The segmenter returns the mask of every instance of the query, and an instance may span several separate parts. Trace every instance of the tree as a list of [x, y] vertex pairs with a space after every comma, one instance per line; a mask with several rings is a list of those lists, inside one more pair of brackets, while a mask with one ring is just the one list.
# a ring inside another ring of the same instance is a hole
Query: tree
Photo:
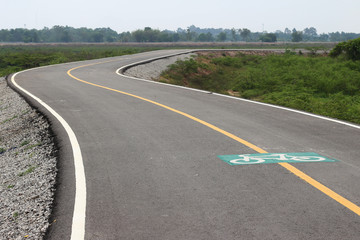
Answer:
[[119, 37], [119, 41], [124, 42], [129, 42], [134, 41], [133, 36], [130, 32], [124, 32], [120, 34]]
[[221, 42], [227, 41], [226, 40], [227, 36], [225, 32], [221, 32], [217, 37], [217, 40]]
[[238, 40], [237, 39], [236, 31], [233, 27], [231, 30], [232, 41], [234, 42]]
[[286, 28], [285, 27], [284, 33], [288, 35], [290, 35], [292, 33], [290, 29]]
[[360, 38], [357, 38], [357, 39], [346, 41], [348, 42], [342, 42], [336, 45], [334, 49], [331, 50], [330, 55], [330, 56], [335, 57], [339, 56], [340, 55], [345, 55], [346, 57], [347, 58], [355, 61], [356, 60], [360, 60]]
[[180, 35], [178, 33], [174, 33], [172, 36], [172, 41], [174, 42], [178, 42], [180, 39]]
[[201, 33], [198, 37], [198, 41], [203, 42], [210, 42], [214, 41], [213, 35], [209, 32], [208, 33], [204, 34], [206, 33]]
[[189, 28], [187, 28], [187, 41], [191, 41], [191, 29]]
[[92, 37], [92, 41], [95, 42], [103, 42], [104, 40], [104, 35], [100, 32], [96, 32], [94, 33], [93, 33]]
[[184, 35], [185, 39], [182, 40], [189, 41], [195, 41], [197, 39], [198, 33], [193, 29], [198, 29], [193, 25], [189, 27], [184, 31], [182, 31]]
[[299, 42], [303, 40], [303, 33], [302, 31], [298, 31], [294, 28], [292, 35], [292, 42]]
[[144, 42], [145, 40], [144, 33], [145, 32], [141, 30], [137, 30], [133, 32], [132, 31], [132, 36], [133, 36], [136, 42]]
[[312, 27], [308, 28], [305, 28], [304, 31], [304, 35], [308, 35], [312, 37], [316, 37], [317, 36], [317, 32], [316, 28]]
[[267, 33], [263, 35], [260, 38], [261, 41], [264, 42], [275, 42], [277, 41], [277, 37], [276, 34], [272, 33]]
[[242, 39], [242, 40], [247, 41], [248, 41], [250, 36], [251, 32], [249, 29], [245, 28], [241, 29], [239, 29], [240, 35]]
[[329, 41], [329, 35], [324, 33], [322, 34], [320, 34], [319, 39], [319, 40], [324, 42]]
[[317, 34], [317, 30], [313, 27], [309, 27], [311, 28], [305, 28], [303, 32], [304, 36], [306, 39], [307, 40], [312, 40], [312, 41], [316, 39], [318, 35]]
[[23, 36], [23, 41], [27, 43], [28, 42], [38, 42], [40, 41], [38, 33], [38, 31], [34, 29], [30, 30], [25, 30]]
[[66, 30], [65, 29], [62, 33], [61, 37], [60, 38], [60, 42], [71, 42], [71, 37], [68, 31]]

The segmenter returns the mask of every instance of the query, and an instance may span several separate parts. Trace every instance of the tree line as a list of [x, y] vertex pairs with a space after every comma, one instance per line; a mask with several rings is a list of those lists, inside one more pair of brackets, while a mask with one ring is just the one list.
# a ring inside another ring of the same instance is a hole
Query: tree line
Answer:
[[313, 27], [306, 28], [301, 31], [294, 29], [291, 30], [287, 28], [283, 31], [279, 30], [270, 33], [266, 32], [253, 32], [246, 28], [239, 29], [205, 28], [199, 28], [193, 25], [185, 29], [179, 28], [175, 31], [165, 30], [162, 31], [148, 27], [130, 32], [125, 32], [119, 33], [109, 28], [98, 28], [94, 29], [86, 28], [75, 28], [67, 26], [55, 26], [51, 28], [46, 27], [40, 30], [20, 28], [12, 29], [6, 29], [0, 30], [0, 42], [23, 42], [27, 43], [32, 42], [36, 43], [47, 42], [87, 42], [91, 43], [110, 42], [205, 42], [236, 42], [240, 41], [249, 42], [310, 42], [337, 42], [360, 38], [360, 33], [355, 33], [335, 32], [318, 34], [316, 29]]

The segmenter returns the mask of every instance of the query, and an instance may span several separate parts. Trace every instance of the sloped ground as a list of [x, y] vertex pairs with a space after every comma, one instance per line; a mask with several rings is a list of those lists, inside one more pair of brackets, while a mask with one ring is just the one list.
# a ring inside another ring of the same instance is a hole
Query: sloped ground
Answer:
[[8, 87], [4, 79], [0, 77], [0, 239], [42, 239], [49, 225], [49, 218], [53, 201], [54, 189], [56, 173], [56, 168], [55, 147], [49, 129], [49, 125], [47, 121], [33, 109], [16, 93]]

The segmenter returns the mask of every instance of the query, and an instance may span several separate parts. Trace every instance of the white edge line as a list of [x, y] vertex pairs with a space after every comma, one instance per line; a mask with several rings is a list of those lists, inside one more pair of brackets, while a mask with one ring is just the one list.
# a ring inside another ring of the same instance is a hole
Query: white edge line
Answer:
[[202, 50], [191, 50], [186, 52], [167, 55], [160, 57], [153, 58], [137, 62], [123, 66], [116, 70], [116, 74], [128, 78], [140, 81], [148, 82], [150, 83], [164, 85], [194, 91], [204, 93], [211, 93], [214, 95], [218, 96], [232, 99], [251, 103], [265, 106], [283, 110], [292, 112], [308, 116], [324, 120], [336, 123], [350, 127], [360, 129], [360, 126], [355, 124], [350, 123], [335, 119], [330, 118], [323, 116], [310, 113], [298, 110], [280, 106], [270, 104], [266, 103], [258, 102], [242, 98], [211, 92], [203, 90], [176, 85], [149, 80], [130, 76], [125, 75], [121, 73], [123, 69], [153, 61], [182, 54], [193, 53]]
[[20, 90], [38, 102], [50, 112], [62, 125], [66, 131], [70, 140], [71, 145], [73, 152], [74, 163], [75, 169], [75, 179], [76, 183], [75, 192], [75, 199], [73, 215], [72, 224], [71, 240], [79, 240], [84, 239], [85, 233], [86, 202], [86, 181], [84, 168], [82, 156], [80, 146], [74, 132], [66, 121], [53, 109], [39, 98], [35, 96], [20, 86], [16, 83], [15, 78], [19, 73], [23, 73], [35, 69], [30, 69], [15, 73], [11, 78], [12, 83]]

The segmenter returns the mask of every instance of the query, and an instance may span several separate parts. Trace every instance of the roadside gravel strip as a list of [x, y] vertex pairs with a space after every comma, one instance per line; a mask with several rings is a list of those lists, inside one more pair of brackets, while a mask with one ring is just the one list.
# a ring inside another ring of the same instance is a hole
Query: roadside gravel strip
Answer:
[[8, 87], [4, 78], [0, 78], [0, 239], [42, 239], [46, 232], [49, 225], [49, 218], [53, 201], [54, 189], [56, 173], [56, 166], [55, 149], [47, 120], [33, 109], [16, 93]]
[[195, 53], [190, 53], [188, 54], [184, 54], [166, 58], [157, 60], [144, 64], [137, 65], [133, 67], [131, 67], [124, 72], [125, 75], [149, 80], [157, 80], [162, 72], [166, 70], [169, 65], [174, 64], [177, 60], [181, 60], [190, 59], [192, 55], [193, 56], [197, 54]]
[[[50, 132], [50, 127], [46, 119], [29, 106], [18, 94], [8, 87], [5, 79], [0, 77], [0, 239], [43, 239], [44, 236], [49, 226], [49, 222], [55, 189], [56, 169], [55, 147]], [[131, 68], [126, 71], [126, 74], [137, 77], [152, 80], [157, 79], [162, 71], [166, 70], [167, 66], [174, 63], [180, 59], [190, 58], [193, 54], [185, 54], [183, 55], [158, 60]]]
[[[49, 124], [45, 118], [30, 107], [26, 101], [10, 88], [8, 87], [5, 79], [0, 77], [0, 239], [43, 239], [50, 223], [49, 222], [55, 189], [56, 175], [57, 171], [56, 167], [55, 148], [51, 134]], [[160, 75], [169, 65], [174, 63], [179, 59], [183, 60], [190, 57], [195, 54], [185, 54], [158, 60], [131, 68], [126, 71], [126, 75], [152, 80], [157, 79]]]

